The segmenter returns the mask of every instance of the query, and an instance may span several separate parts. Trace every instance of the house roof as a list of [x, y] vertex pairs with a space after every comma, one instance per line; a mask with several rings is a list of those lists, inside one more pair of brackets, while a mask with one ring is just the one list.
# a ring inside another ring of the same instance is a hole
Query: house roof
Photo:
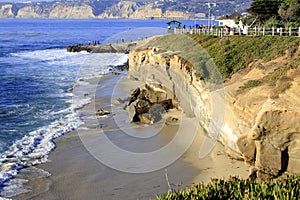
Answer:
[[225, 15], [217, 19], [220, 20], [233, 19], [237, 19], [241, 17], [243, 17], [241, 13], [237, 12], [232, 13], [234, 14], [229, 15]]

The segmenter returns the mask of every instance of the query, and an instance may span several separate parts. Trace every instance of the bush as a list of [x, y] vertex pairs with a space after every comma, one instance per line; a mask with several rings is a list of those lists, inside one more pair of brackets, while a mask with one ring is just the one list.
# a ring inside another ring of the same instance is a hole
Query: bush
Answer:
[[289, 27], [296, 28], [300, 26], [300, 23], [298, 22], [289, 22], [285, 24], [285, 28], [291, 28]]
[[242, 90], [255, 87], [262, 85], [263, 81], [262, 83], [262, 80], [249, 80], [249, 81], [244, 84], [244, 85], [240, 87], [240, 90]]
[[300, 175], [296, 175], [292, 176], [284, 176], [284, 177], [267, 181], [258, 182], [258, 181], [240, 179], [236, 177], [232, 177], [227, 180], [219, 179], [213, 179], [210, 183], [206, 184], [202, 183], [195, 185], [190, 188], [183, 190], [169, 192], [160, 196], [157, 196], [157, 199], [164, 200], [191, 199], [195, 200], [199, 199], [286, 199], [295, 200], [300, 198]]
[[279, 20], [275, 17], [271, 17], [271, 18], [267, 20], [264, 24], [264, 27], [269, 28], [275, 27], [279, 27], [283, 25], [282, 24], [280, 21], [281, 20]]

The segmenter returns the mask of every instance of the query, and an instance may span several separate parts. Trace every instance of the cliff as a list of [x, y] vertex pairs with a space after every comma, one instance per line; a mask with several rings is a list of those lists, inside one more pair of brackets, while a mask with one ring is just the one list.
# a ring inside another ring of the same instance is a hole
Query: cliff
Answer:
[[193, 16], [182, 11], [175, 11], [177, 12], [166, 10], [164, 13], [161, 8], [153, 8], [153, 4], [141, 5], [136, 2], [132, 1], [122, 1], [105, 8], [100, 11], [92, 5], [88, 3], [74, 3], [70, 2], [42, 3], [11, 4], [9, 3], [0, 5], [0, 18], [53, 18], [84, 19], [88, 18], [97, 19], [103, 19], [107, 18], [114, 19], [129, 19], [139, 19], [162, 18], [171, 18], [175, 17], [178, 18], [187, 19]]
[[300, 91], [300, 71], [299, 48], [300, 40], [295, 37], [291, 38], [259, 37], [242, 37], [236, 36], [228, 38], [201, 37], [197, 36], [189, 37], [185, 35], [169, 35], [150, 39], [129, 54], [129, 73], [132, 77], [149, 82], [160, 84], [172, 90], [186, 113], [197, 118], [199, 122], [207, 131], [209, 136], [218, 140], [226, 146], [231, 154], [244, 159], [249, 168], [252, 176], [257, 176], [262, 178], [278, 176], [285, 172], [292, 173], [300, 173], [300, 99], [298, 95]]
[[[205, 18], [207, 11], [206, 1], [189, 1], [187, 2], [182, 0], [166, 1], [162, 1], [146, 0], [148, 1], [138, 0], [76, 0], [72, 1], [47, 1], [20, 3], [0, 3], [0, 18], [68, 18], [79, 19], [89, 18], [100, 19], [109, 18], [149, 19], [158, 18], [163, 19], [178, 18], [183, 19], [196, 18], [200, 17]], [[232, 13], [236, 10], [242, 12], [246, 10], [250, 6], [251, 0], [244, 1], [238, 0], [221, 0], [218, 5], [218, 9], [214, 9], [214, 15], [219, 16]]]

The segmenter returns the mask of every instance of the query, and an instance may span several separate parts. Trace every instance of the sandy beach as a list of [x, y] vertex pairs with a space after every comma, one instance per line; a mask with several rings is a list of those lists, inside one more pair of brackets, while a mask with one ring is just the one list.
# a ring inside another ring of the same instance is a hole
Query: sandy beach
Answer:
[[[117, 96], [123, 98], [128, 96], [129, 92], [136, 88], [140, 83], [130, 79], [125, 75], [107, 75], [100, 80], [96, 91], [91, 103], [87, 105], [80, 111], [85, 117], [85, 124], [80, 127], [78, 131], [74, 131], [63, 136], [55, 140], [56, 148], [49, 156], [49, 160], [47, 163], [21, 170], [17, 177], [30, 180], [25, 185], [31, 192], [19, 195], [12, 199], [109, 199], [154, 199], [156, 195], [168, 192], [169, 189], [182, 189], [199, 182], [208, 182], [213, 178], [217, 178], [235, 176], [246, 178], [249, 172], [243, 162], [232, 159], [226, 154], [226, 150], [221, 144], [217, 143], [212, 152], [202, 160], [197, 157], [202, 143], [205, 137], [205, 132], [199, 125], [196, 130], [191, 130], [188, 126], [183, 128], [188, 135], [192, 131], [196, 131], [196, 135], [191, 146], [184, 153], [181, 157], [171, 164], [158, 170], [145, 173], [128, 173], [116, 170], [103, 164], [96, 153], [92, 149], [97, 149], [97, 145], [103, 144], [92, 138], [98, 137], [106, 129], [105, 133], [114, 144], [128, 151], [137, 152], [149, 152], [168, 144], [172, 139], [179, 128], [180, 124], [165, 124], [156, 130], [160, 132], [148, 140], [137, 139], [124, 134], [120, 128], [120, 124], [116, 123], [116, 115], [123, 120], [123, 125], [127, 123], [126, 129], [130, 129], [131, 124], [125, 117], [125, 112], [120, 105], [115, 107], [111, 106], [112, 100]], [[95, 111], [100, 108], [112, 112], [113, 116], [95, 118]], [[112, 153], [110, 156], [124, 164], [124, 168], [128, 165], [133, 164], [131, 160]], [[194, 118], [187, 118], [182, 114], [181, 121], [196, 123]], [[90, 142], [88, 148], [86, 142], [82, 142], [86, 136]], [[49, 177], [45, 171], [51, 174]]]

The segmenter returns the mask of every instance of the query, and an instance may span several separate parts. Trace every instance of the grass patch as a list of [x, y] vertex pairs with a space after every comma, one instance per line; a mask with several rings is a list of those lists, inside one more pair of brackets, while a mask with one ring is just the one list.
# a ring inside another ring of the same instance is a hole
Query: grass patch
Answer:
[[277, 69], [273, 72], [267, 75], [261, 79], [255, 80], [250, 80], [243, 85], [244, 86], [239, 87], [239, 90], [236, 92], [239, 94], [255, 87], [257, 87], [263, 85], [269, 85], [270, 87], [274, 87], [271, 91], [271, 98], [278, 98], [278, 95], [284, 92], [288, 89], [289, 89], [291, 85], [291, 81], [293, 81], [293, 79], [286, 76], [288, 71], [289, 67], [282, 67], [284, 68], [279, 68]]
[[273, 73], [269, 74], [266, 76], [262, 78], [262, 81], [270, 86], [276, 86], [276, 84], [280, 79], [281, 77], [286, 76], [287, 72], [289, 68], [290, 67], [282, 67], [284, 68], [280, 68], [276, 69]]
[[[251, 63], [256, 60], [270, 61], [271, 60], [284, 55], [287, 53], [290, 59], [295, 53], [300, 43], [300, 38], [294, 37], [273, 37], [259, 36], [255, 37], [247, 36], [237, 36], [226, 38], [220, 38], [208, 37], [196, 35], [190, 35], [190, 37], [199, 43], [202, 47], [206, 49], [209, 54], [213, 59], [220, 72], [224, 77], [229, 78], [235, 73], [240, 70], [246, 67]], [[294, 58], [298, 59], [293, 62], [293, 66], [300, 66], [300, 59]]]
[[249, 81], [244, 84], [244, 85], [239, 88], [241, 90], [243, 90], [255, 87], [260, 86], [264, 83], [263, 82], [262, 80], [249, 80]]
[[276, 179], [261, 182], [249, 180], [240, 179], [235, 177], [232, 177], [227, 180], [219, 179], [212, 179], [211, 183], [205, 184], [203, 183], [195, 185], [188, 189], [170, 192], [157, 197], [158, 200], [172, 200], [191, 199], [195, 200], [208, 199], [288, 199], [295, 200], [300, 198], [300, 175], [295, 175], [293, 176], [286, 176]]
[[278, 81], [275, 88], [271, 91], [271, 93], [270, 97], [274, 99], [279, 98], [279, 95], [283, 93], [287, 90], [292, 86], [292, 83], [293, 79], [289, 77], [285, 76], [282, 76]]

